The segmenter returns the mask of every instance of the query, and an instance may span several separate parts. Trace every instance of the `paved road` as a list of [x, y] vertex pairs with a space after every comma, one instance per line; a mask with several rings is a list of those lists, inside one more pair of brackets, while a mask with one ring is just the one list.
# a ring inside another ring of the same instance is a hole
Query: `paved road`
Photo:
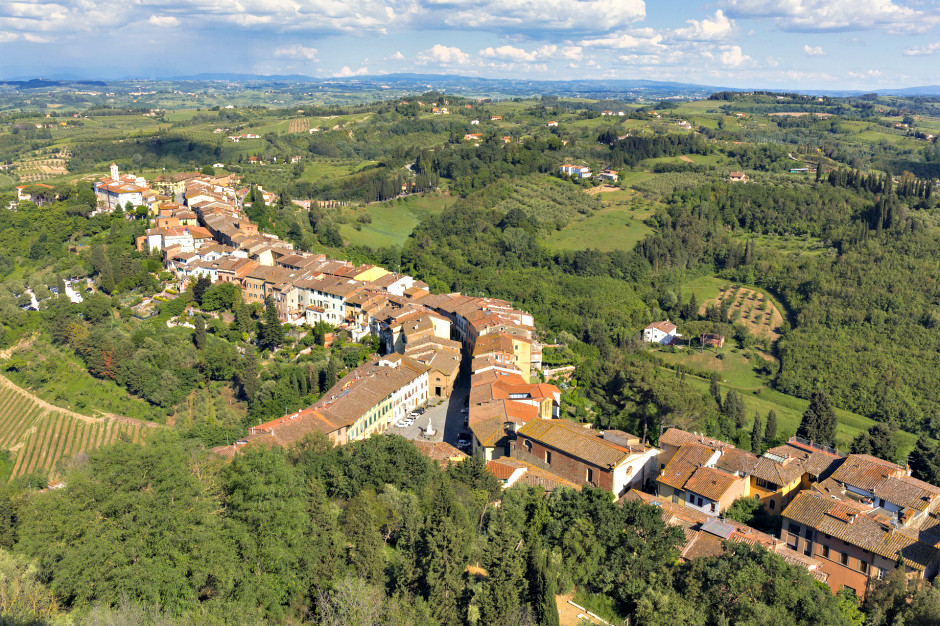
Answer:
[[[445, 441], [455, 446], [460, 433], [469, 432], [464, 426], [465, 414], [460, 412], [466, 405], [466, 400], [469, 393], [469, 377], [461, 375], [450, 398], [435, 405], [433, 399], [424, 415], [419, 416], [412, 426], [405, 428], [399, 428], [392, 424], [390, 432], [398, 434], [410, 439], [420, 439], [430, 441]], [[429, 417], [435, 433], [431, 438], [424, 437], [423, 433], [427, 427]]]

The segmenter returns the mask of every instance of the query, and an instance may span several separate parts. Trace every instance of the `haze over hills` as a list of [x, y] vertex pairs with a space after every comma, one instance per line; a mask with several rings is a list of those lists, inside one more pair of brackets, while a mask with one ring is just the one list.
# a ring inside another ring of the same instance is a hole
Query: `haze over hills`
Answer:
[[[265, 74], [212, 72], [164, 77], [125, 76], [120, 78], [100, 78], [92, 74], [65, 68], [40, 77], [25, 75], [13, 75], [3, 78], [0, 83], [23, 89], [65, 86], [72, 83], [83, 84], [170, 82], [219, 82], [252, 84], [297, 83], [354, 85], [416, 91], [436, 90], [479, 94], [485, 92], [515, 96], [550, 95], [599, 98], [639, 97], [644, 98], [701, 98], [717, 91], [746, 91], [753, 90], [808, 93], [832, 96], [851, 96], [866, 93], [870, 90], [828, 89], [773, 88], [767, 89], [757, 86], [746, 88], [678, 82], [631, 79], [541, 80], [518, 78], [498, 79], [458, 75], [403, 73], [346, 77], [319, 77], [302, 74]], [[929, 96], [940, 95], [940, 85], [924, 85], [898, 88], [872, 90], [882, 95], [905, 96]], [[102, 71], [104, 77], [112, 72]]]

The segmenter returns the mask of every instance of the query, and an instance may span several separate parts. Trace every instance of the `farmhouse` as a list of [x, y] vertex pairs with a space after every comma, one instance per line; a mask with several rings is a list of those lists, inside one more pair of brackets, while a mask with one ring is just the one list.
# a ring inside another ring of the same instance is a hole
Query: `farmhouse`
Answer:
[[592, 174], [590, 168], [583, 166], [568, 164], [564, 164], [559, 167], [560, 174], [581, 178], [590, 178]]
[[669, 345], [674, 339], [683, 336], [677, 332], [677, 326], [667, 320], [652, 323], [643, 330], [643, 341], [650, 343], [658, 343], [664, 345]]
[[599, 178], [613, 182], [618, 182], [619, 178], [619, 173], [615, 170], [609, 169], [605, 169], [599, 174]]
[[736, 171], [729, 174], [729, 182], [738, 182], [747, 183], [747, 177], [745, 173], [740, 171]]

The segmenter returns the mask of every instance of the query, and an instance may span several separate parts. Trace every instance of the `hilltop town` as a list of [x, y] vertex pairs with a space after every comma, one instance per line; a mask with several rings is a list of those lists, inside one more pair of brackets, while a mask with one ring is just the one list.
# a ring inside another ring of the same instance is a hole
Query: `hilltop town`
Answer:
[[[239, 285], [246, 303], [272, 303], [283, 324], [312, 326], [324, 322], [357, 341], [371, 334], [379, 339], [382, 354], [349, 372], [312, 405], [250, 428], [246, 437], [214, 450], [227, 458], [257, 446], [290, 448], [317, 434], [340, 446], [389, 432], [433, 401], [450, 399], [461, 375], [470, 380], [465, 408], [448, 416], [464, 422], [471, 439], [459, 449], [444, 440], [434, 444], [431, 420], [415, 442], [421, 452], [446, 465], [477, 456], [505, 489], [521, 483], [546, 489], [596, 487], [620, 498], [659, 506], [667, 524], [681, 527], [686, 537], [679, 553], [684, 561], [722, 553], [724, 540], [760, 546], [805, 569], [836, 592], [847, 588], [863, 599], [874, 581], [881, 580], [902, 563], [908, 578], [931, 579], [940, 568], [940, 487], [912, 478], [910, 469], [866, 454], [843, 455], [831, 447], [796, 437], [759, 455], [692, 432], [669, 427], [653, 445], [632, 434], [614, 429], [599, 430], [561, 418], [561, 392], [557, 385], [532, 381], [542, 368], [542, 349], [532, 315], [496, 298], [431, 293], [426, 282], [373, 265], [360, 265], [295, 250], [292, 244], [260, 231], [245, 215], [244, 203], [250, 189], [235, 189], [233, 176], [185, 175], [162, 189], [182, 196], [183, 204], [162, 200], [141, 177], [119, 176], [115, 165], [109, 177], [94, 185], [102, 210], [123, 205], [128, 193], [155, 200], [147, 205], [156, 225], [137, 240], [141, 251], [162, 253], [167, 268], [182, 283], [199, 279]], [[725, 516], [729, 509], [748, 498], [783, 521], [778, 537]], [[675, 344], [681, 336], [676, 325], [662, 320], [646, 327], [642, 339], [653, 344]]]
[[514, 98], [451, 91], [403, 92], [396, 81], [376, 100], [332, 101], [335, 84], [310, 98], [302, 85], [225, 86], [210, 81], [169, 91], [131, 86], [84, 95], [36, 86], [28, 95], [1, 88], [0, 158], [0, 587], [9, 579], [47, 601], [24, 608], [24, 623], [235, 623], [558, 624], [931, 624], [940, 594], [934, 583], [940, 564], [940, 439], [938, 268], [939, 109], [933, 100], [876, 95], [838, 97], [758, 92], [717, 92], [704, 99], [550, 95]]

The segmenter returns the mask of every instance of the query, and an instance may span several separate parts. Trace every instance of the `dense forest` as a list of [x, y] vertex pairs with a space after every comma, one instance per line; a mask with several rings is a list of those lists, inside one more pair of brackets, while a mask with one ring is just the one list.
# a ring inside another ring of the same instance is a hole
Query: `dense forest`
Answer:
[[[334, 625], [403, 624], [558, 624], [555, 595], [577, 585], [588, 598], [608, 596], [615, 602], [606, 609], [645, 624], [858, 624], [862, 617], [856, 600], [831, 594], [805, 571], [768, 552], [742, 544], [730, 545], [726, 555], [677, 564], [681, 530], [665, 525], [657, 508], [633, 502], [616, 504], [602, 490], [559, 490], [548, 495], [528, 487], [515, 487], [500, 494], [500, 486], [476, 458], [442, 471], [401, 437], [379, 437], [333, 449], [324, 439], [310, 439], [289, 452], [261, 450], [241, 454], [229, 463], [209, 455], [176, 436], [158, 436], [143, 447], [121, 444], [93, 454], [69, 471], [67, 489], [0, 500], [0, 548], [2, 573], [16, 580], [23, 593], [5, 600], [4, 614], [20, 615], [21, 623], [55, 623], [59, 611], [68, 607], [77, 623], [313, 623]], [[923, 625], [938, 601], [937, 592], [918, 591], [892, 581], [892, 605], [874, 605], [886, 618], [902, 616]]]

